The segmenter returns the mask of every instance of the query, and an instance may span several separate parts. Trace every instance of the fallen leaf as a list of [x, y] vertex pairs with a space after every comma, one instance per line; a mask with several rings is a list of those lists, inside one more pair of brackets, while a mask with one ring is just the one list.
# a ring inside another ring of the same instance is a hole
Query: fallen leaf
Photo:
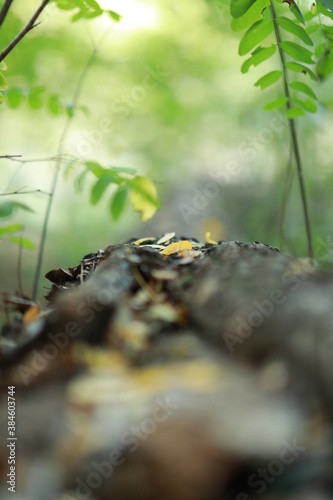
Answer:
[[169, 245], [161, 252], [162, 254], [167, 256], [183, 252], [184, 250], [188, 250], [192, 249], [192, 245], [190, 241], [186, 240], [176, 242]]

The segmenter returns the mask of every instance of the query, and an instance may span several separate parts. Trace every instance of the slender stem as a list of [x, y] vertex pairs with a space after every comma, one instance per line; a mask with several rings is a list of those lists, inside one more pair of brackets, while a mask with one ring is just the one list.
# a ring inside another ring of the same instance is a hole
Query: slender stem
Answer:
[[0, 159], [11, 159], [15, 158], [22, 157], [22, 155], [0, 155]]
[[[288, 119], [289, 129], [296, 163], [298, 179], [300, 188], [303, 211], [307, 237], [309, 259], [313, 259], [313, 249], [311, 227], [308, 206], [307, 197], [304, 182], [303, 173], [303, 169], [299, 146], [296, 128], [294, 119]], [[278, 50], [282, 66], [283, 79], [285, 95], [288, 99], [287, 104], [287, 109], [291, 109], [291, 98], [287, 78], [287, 71], [284, 53], [281, 47], [281, 37], [279, 27], [276, 21], [276, 13], [274, 5], [274, 0], [270, 0], [273, 16], [274, 28], [277, 42]]]
[[21, 231], [19, 235], [20, 239], [20, 242], [18, 252], [17, 271], [18, 288], [21, 295], [21, 296], [25, 295], [23, 293], [22, 274], [22, 252], [23, 248], [22, 241], [22, 233]]
[[23, 38], [25, 35], [35, 27], [36, 27], [36, 21], [46, 6], [49, 2], [49, 0], [43, 0], [39, 7], [26, 25], [21, 31], [7, 46], [0, 54], [0, 62], [8, 55]]
[[0, 196], [6, 196], [19, 194], [21, 195], [26, 194], [30, 194], [39, 193], [47, 196], [51, 196], [51, 193], [38, 189], [23, 191], [24, 188], [21, 188], [11, 192], [0, 193]]
[[13, 2], [13, 0], [6, 0], [0, 12], [0, 30], [1, 28], [3, 23], [7, 15], [11, 5]]
[[[50, 194], [46, 209], [42, 230], [41, 238], [38, 252], [37, 263], [34, 279], [32, 295], [32, 298], [35, 302], [37, 295], [39, 282], [42, 263], [46, 239], [47, 229], [53, 201], [61, 166], [63, 150], [65, 139], [74, 116], [72, 112], [67, 118], [64, 128], [59, 141], [53, 179], [51, 185]], [[85, 66], [82, 71], [77, 83], [73, 96], [71, 106], [72, 110], [75, 110], [85, 78], [96, 57], [98, 49], [104, 37], [109, 30], [107, 29], [102, 36], [98, 44], [94, 49]]]

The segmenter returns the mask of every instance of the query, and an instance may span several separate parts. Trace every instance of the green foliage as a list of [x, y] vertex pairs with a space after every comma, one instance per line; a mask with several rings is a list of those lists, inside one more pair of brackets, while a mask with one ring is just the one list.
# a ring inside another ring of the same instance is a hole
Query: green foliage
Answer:
[[293, 34], [301, 40], [306, 44], [312, 46], [314, 45], [312, 40], [303, 27], [299, 26], [295, 22], [284, 16], [279, 16], [276, 21], [278, 25], [279, 25], [285, 30]]
[[276, 46], [272, 44], [270, 47], [262, 47], [260, 46], [255, 49], [252, 53], [251, 57], [244, 62], [241, 68], [241, 72], [244, 73], [248, 72], [251, 66], [251, 65], [256, 66], [267, 59], [268, 59], [274, 54], [276, 50]]
[[9, 201], [11, 202], [4, 202], [0, 203], [0, 217], [8, 217], [12, 215], [15, 211], [19, 209], [31, 212], [33, 212], [33, 210], [27, 205], [19, 202], [13, 201]]
[[252, 6], [255, 2], [255, 0], [235, 0], [231, 2], [230, 9], [230, 10], [232, 17], [236, 18], [236, 19], [244, 15]]
[[[307, 66], [316, 64], [316, 68], [319, 78], [323, 79], [328, 77], [333, 70], [333, 27], [322, 24], [314, 24], [307, 30], [300, 25], [312, 20], [315, 14], [319, 12], [332, 19], [332, 1], [322, 1], [303, 17], [302, 13], [294, 0], [282, 0], [282, 4], [287, 3], [295, 19], [284, 16], [280, 4], [275, 0], [271, 0], [261, 13], [259, 20], [256, 13], [255, 20], [248, 14], [254, 3], [245, 0], [231, 0], [230, 11], [233, 18], [232, 27], [237, 29], [241, 26], [248, 29], [239, 42], [239, 54], [244, 55], [254, 49], [249, 59], [243, 63], [241, 69], [242, 73], [246, 73], [252, 65], [256, 66], [269, 59], [277, 52], [280, 60], [279, 64], [281, 68], [270, 71], [257, 80], [254, 85], [263, 90], [281, 80], [283, 81], [284, 97], [278, 96], [264, 106], [265, 111], [269, 111], [284, 108], [288, 119], [291, 144], [298, 174], [308, 248], [309, 257], [313, 259], [313, 247], [310, 221], [305, 187], [302, 173], [303, 169], [294, 120], [306, 113], [317, 113], [316, 95], [310, 84], [299, 80], [290, 80], [289, 70], [294, 76], [310, 76], [311, 80], [316, 80], [316, 74]], [[270, 36], [274, 30], [274, 41], [277, 51], [271, 49], [272, 44], [266, 47], [261, 44]], [[316, 46], [312, 38], [315, 34], [321, 36], [321, 40]], [[289, 36], [293, 39], [283, 39], [280, 29]], [[314, 47], [314, 52], [303, 46]], [[241, 19], [246, 16], [246, 21], [242, 24]], [[317, 57], [317, 63], [312, 57]]]
[[16, 224], [11, 224], [6, 226], [0, 227], [0, 239], [5, 236], [6, 236], [10, 234], [19, 232], [23, 229], [23, 225], [18, 223]]
[[294, 62], [286, 62], [285, 66], [286, 68], [287, 69], [293, 71], [297, 73], [301, 73], [309, 75], [312, 80], [316, 81], [318, 79], [317, 78], [314, 72], [309, 68], [301, 64]]
[[278, 109], [282, 108], [287, 104], [288, 100], [288, 98], [286, 97], [282, 97], [275, 99], [269, 103], [264, 106], [264, 110], [269, 111]]
[[21, 237], [22, 236], [11, 236], [9, 239], [10, 242], [20, 246], [23, 248], [27, 250], [33, 250], [35, 249], [35, 245], [30, 239]]
[[262, 90], [272, 85], [278, 81], [281, 77], [282, 75], [282, 71], [278, 70], [277, 70], [270, 72], [262, 77], [254, 84], [256, 87], [260, 87], [261, 89]]
[[[0, 226], [0, 240], [6, 236], [10, 242], [17, 244], [22, 247], [29, 250], [34, 250], [34, 243], [30, 240], [26, 238], [22, 238], [21, 236], [10, 236], [23, 230], [23, 225], [19, 223], [9, 224], [5, 226]], [[30, 212], [34, 211], [26, 204], [14, 201], [9, 201], [0, 203], [0, 218], [6, 218], [12, 216], [14, 212], [18, 210], [22, 210]]]
[[[152, 182], [148, 178], [136, 175], [136, 169], [129, 167], [112, 167], [106, 168], [94, 161], [86, 161], [80, 174], [76, 176], [74, 183], [75, 189], [79, 192], [83, 191], [85, 179], [89, 173], [98, 179], [93, 185], [90, 194], [90, 203], [94, 205], [98, 204], [106, 192], [112, 189], [110, 200], [110, 213], [114, 221], [118, 220], [122, 214], [125, 208], [128, 195], [133, 208], [137, 211], [141, 213], [142, 220], [147, 220], [153, 216], [160, 207], [160, 203], [158, 199], [156, 188]], [[67, 177], [73, 167], [72, 165], [65, 172]]]
[[[244, 14], [240, 17], [233, 17], [231, 24], [232, 29], [235, 31], [241, 31], [248, 28], [249, 26], [253, 25], [254, 22], [259, 21], [262, 17], [262, 13], [265, 8], [270, 4], [270, 0], [256, 0], [248, 10], [246, 10]], [[231, 2], [230, 7], [231, 13], [234, 4], [235, 3]]]
[[[8, 106], [14, 109], [18, 108], [23, 101], [27, 98], [29, 105], [33, 109], [40, 109], [45, 105], [51, 114], [58, 115], [64, 112], [71, 116], [73, 112], [71, 108], [61, 103], [61, 99], [59, 95], [47, 95], [45, 87], [37, 86], [29, 88], [13, 87], [9, 86], [3, 72], [8, 68], [3, 60], [0, 63], [0, 105], [6, 101]], [[117, 22], [121, 21], [121, 16], [115, 11], [101, 8], [99, 4], [96, 0], [51, 0], [51, 3], [55, 3], [60, 10], [74, 12], [71, 19], [72, 23], [81, 19], [86, 20], [94, 19], [106, 13], [112, 21]], [[26, 43], [26, 39], [24, 37], [20, 43], [22, 45]], [[5, 30], [1, 29], [4, 34], [4, 40], [6, 37]], [[12, 38], [7, 41], [12, 43]], [[11, 37], [14, 37], [14, 33], [11, 33]]]
[[242, 38], [239, 45], [239, 55], [244, 55], [251, 51], [256, 45], [262, 41], [267, 38], [267, 36], [271, 34], [274, 29], [274, 25], [272, 21], [267, 21], [263, 19], [258, 21], [251, 26], [246, 32]]
[[121, 20], [121, 16], [112, 10], [102, 9], [97, 1], [93, 0], [54, 0], [58, 8], [62, 10], [69, 11], [76, 11], [71, 18], [73, 22], [77, 21], [81, 19], [92, 19], [100, 16], [104, 13], [106, 13], [110, 16], [112, 20], [117, 22]]
[[[288, 93], [284, 98], [278, 97], [265, 105], [264, 109], [268, 111], [285, 107], [288, 119], [294, 119], [304, 115], [304, 111], [312, 113], [316, 112], [317, 107], [314, 101], [317, 97], [310, 84], [298, 79], [290, 78], [294, 73], [297, 78], [304, 75], [315, 81], [317, 77], [315, 73], [309, 66], [316, 64], [316, 71], [320, 79], [326, 79], [333, 71], [333, 27], [318, 23], [313, 23], [314, 16], [320, 13], [331, 17], [333, 1], [321, 1], [307, 13], [304, 17], [295, 2], [288, 1], [289, 11], [293, 14], [294, 19], [287, 17], [279, 1], [263, 2], [261, 11], [254, 10], [255, 4], [246, 0], [231, 0], [230, 11], [233, 18], [231, 25], [234, 30], [247, 29], [239, 44], [239, 54], [244, 55], [252, 50], [251, 57], [244, 62], [241, 67], [241, 73], [247, 73], [252, 66], [256, 66], [271, 58], [277, 53], [276, 48], [279, 47], [279, 54], [282, 58], [282, 72], [278, 69], [268, 72], [256, 81], [255, 86], [263, 90], [277, 82], [284, 75], [283, 79], [288, 88]], [[276, 39], [276, 33], [279, 28], [293, 39]], [[272, 2], [276, 4], [277, 13], [274, 20], [272, 16]], [[306, 21], [312, 23], [304, 28], [301, 24]], [[264, 41], [270, 41], [268, 46], [263, 45]], [[307, 99], [302, 98], [302, 94], [306, 94]], [[275, 35], [272, 39], [272, 33], [275, 28]], [[316, 41], [312, 38], [316, 33]], [[314, 51], [306, 47], [314, 47]]]
[[283, 41], [279, 44], [283, 51], [296, 61], [301, 62], [308, 64], [314, 64], [314, 60], [312, 59], [313, 53], [309, 50], [302, 46], [298, 43], [291, 41]]

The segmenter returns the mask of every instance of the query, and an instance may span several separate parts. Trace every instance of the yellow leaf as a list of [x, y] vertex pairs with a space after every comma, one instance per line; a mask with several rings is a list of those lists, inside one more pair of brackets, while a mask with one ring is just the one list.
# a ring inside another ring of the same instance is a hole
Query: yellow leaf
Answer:
[[144, 243], [153, 243], [157, 239], [153, 237], [146, 237], [144, 238], [139, 239], [134, 242], [135, 245], [138, 246]]
[[167, 246], [161, 253], [168, 256], [169, 255], [180, 253], [184, 251], [184, 250], [188, 250], [192, 249], [192, 244], [187, 240], [183, 240], [185, 241], [181, 241], [173, 243]]
[[130, 181], [129, 185], [131, 189], [130, 192], [130, 201], [134, 209], [135, 210], [141, 212], [141, 219], [145, 221], [151, 218], [160, 207], [158, 199], [157, 192], [155, 185], [148, 179], [144, 177], [136, 177]]
[[210, 232], [206, 232], [206, 243], [217, 245], [217, 242], [214, 240], [210, 238], [211, 234]]

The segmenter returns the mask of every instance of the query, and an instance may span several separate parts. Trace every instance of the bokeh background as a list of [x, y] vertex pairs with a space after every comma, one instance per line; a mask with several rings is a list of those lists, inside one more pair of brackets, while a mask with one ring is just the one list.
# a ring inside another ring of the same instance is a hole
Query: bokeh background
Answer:
[[[202, 239], [209, 230], [213, 239], [266, 242], [298, 257], [306, 255], [305, 231], [296, 174], [287, 175], [290, 159], [290, 145], [287, 126], [282, 114], [264, 112], [263, 105], [283, 91], [278, 84], [262, 92], [252, 85], [262, 74], [280, 65], [277, 56], [245, 75], [240, 72], [242, 60], [238, 55], [238, 44], [242, 34], [231, 31], [228, 1], [206, 0], [171, 2], [160, 0], [101, 0], [101, 6], [114, 10], [122, 16], [121, 22], [113, 22], [107, 15], [91, 20], [70, 21], [73, 13], [60, 10], [51, 2], [41, 17], [41, 23], [6, 59], [9, 90], [0, 109], [0, 155], [21, 154], [24, 163], [1, 159], [1, 194], [23, 188], [50, 191], [55, 162], [48, 159], [56, 154], [70, 104], [81, 73], [96, 46], [98, 51], [80, 90], [79, 106], [65, 139], [64, 153], [85, 160], [95, 160], [106, 166], [132, 166], [155, 181], [163, 208], [146, 224], [128, 206], [119, 222], [112, 222], [106, 196], [98, 206], [90, 206], [89, 195], [93, 179], [88, 179], [82, 193], [76, 193], [74, 181], [81, 167], [73, 165], [69, 176], [60, 175], [50, 219], [41, 275], [51, 269], [76, 265], [85, 254], [132, 237], [152, 236], [171, 231]], [[333, 131], [332, 122], [333, 87], [331, 78], [314, 86], [320, 102], [318, 114], [305, 116], [297, 122], [308, 192], [316, 257], [326, 266], [333, 260], [331, 219]], [[22, 267], [24, 293], [30, 295], [47, 197], [39, 192], [9, 198], [30, 205], [34, 212], [17, 211], [7, 222], [24, 222], [26, 236], [36, 243], [36, 251], [24, 251]], [[27, 21], [38, 5], [38, 1], [16, 0], [1, 35], [1, 49], [5, 46]], [[1, 290], [17, 290], [17, 246], [2, 238], [0, 245]], [[40, 300], [46, 293], [47, 281], [43, 278], [40, 285]], [[281, 209], [285, 206], [284, 234], [281, 235]], [[289, 184], [290, 192], [287, 205], [282, 201]]]

